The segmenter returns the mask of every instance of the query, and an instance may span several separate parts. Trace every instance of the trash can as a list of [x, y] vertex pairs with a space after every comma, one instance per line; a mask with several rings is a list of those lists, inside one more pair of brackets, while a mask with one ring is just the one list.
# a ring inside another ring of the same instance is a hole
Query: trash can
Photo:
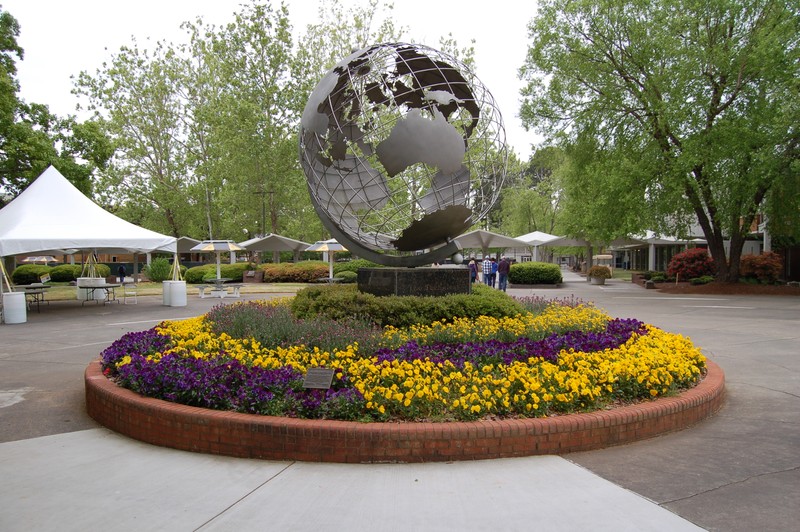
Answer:
[[176, 281], [162, 281], [162, 304], [165, 306], [171, 306], [171, 284]]
[[182, 307], [187, 306], [187, 292], [186, 281], [170, 281], [169, 287], [170, 297], [169, 306], [176, 307]]
[[7, 324], [12, 324], [25, 323], [27, 320], [27, 306], [24, 292], [11, 292], [2, 294], [3, 306], [3, 321]]

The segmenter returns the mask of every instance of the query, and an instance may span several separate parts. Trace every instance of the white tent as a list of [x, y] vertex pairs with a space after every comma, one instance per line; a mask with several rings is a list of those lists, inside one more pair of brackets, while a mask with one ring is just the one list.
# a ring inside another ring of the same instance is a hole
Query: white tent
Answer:
[[535, 231], [516, 237], [516, 239], [526, 242], [528, 246], [537, 246], [546, 244], [554, 240], [560, 239], [561, 237], [540, 231]]
[[296, 252], [305, 250], [311, 245], [308, 243], [271, 233], [265, 236], [253, 238], [239, 243], [241, 247], [253, 252], [274, 251], [291, 251]]
[[95, 250], [101, 252], [148, 252], [155, 251], [176, 252], [176, 238], [145, 229], [124, 220], [104, 210], [83, 194], [61, 175], [54, 167], [50, 167], [23, 192], [0, 211], [0, 257], [30, 253], [45, 254], [52, 252], [61, 253], [65, 250]]
[[480, 249], [484, 257], [488, 256], [488, 250], [491, 248], [516, 248], [528, 246], [526, 242], [500, 234], [483, 230], [476, 230], [457, 236], [454, 240], [458, 242], [462, 249]]

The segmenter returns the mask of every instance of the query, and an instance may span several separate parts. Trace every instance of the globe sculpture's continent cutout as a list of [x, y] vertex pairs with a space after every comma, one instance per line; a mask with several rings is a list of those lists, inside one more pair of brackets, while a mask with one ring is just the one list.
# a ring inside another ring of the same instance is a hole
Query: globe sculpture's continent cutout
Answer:
[[425, 46], [397, 43], [376, 45], [353, 53], [328, 72], [312, 93], [302, 115], [300, 133], [300, 158], [313, 204], [326, 228], [351, 251], [386, 265], [418, 265], [428, 263], [459, 250], [451, 240], [484, 217], [496, 201], [504, 180], [507, 155], [502, 118], [490, 93], [467, 67], [449, 55]]

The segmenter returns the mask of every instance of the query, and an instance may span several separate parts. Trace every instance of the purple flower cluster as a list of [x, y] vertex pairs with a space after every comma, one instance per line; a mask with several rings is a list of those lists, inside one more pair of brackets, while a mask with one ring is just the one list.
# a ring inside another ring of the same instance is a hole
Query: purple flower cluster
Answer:
[[154, 353], [161, 352], [169, 347], [171, 343], [171, 339], [167, 336], [162, 335], [153, 328], [145, 331], [127, 333], [117, 340], [110, 346], [101, 353], [101, 361], [104, 369], [109, 369], [114, 372], [116, 364], [126, 356], [146, 356]]
[[[335, 380], [332, 390], [303, 389], [303, 374], [289, 366], [273, 370], [247, 366], [223, 355], [208, 360], [169, 354], [161, 357], [159, 361], [148, 360], [148, 355], [166, 350], [171, 344], [170, 338], [151, 330], [126, 334], [101, 353], [102, 364], [106, 374], [115, 378], [120, 385], [146, 396], [198, 407], [267, 415], [354, 420], [361, 419], [365, 411], [365, 399], [350, 383], [346, 375]], [[397, 348], [380, 349], [375, 353], [380, 361], [426, 359], [439, 363], [449, 361], [460, 368], [467, 362], [477, 365], [494, 364], [507, 364], [536, 357], [557, 363], [558, 355], [564, 349], [589, 352], [619, 347], [634, 334], [646, 335], [646, 324], [634, 319], [615, 319], [609, 321], [604, 332], [569, 331], [563, 334], [553, 334], [541, 340], [522, 338], [509, 342], [494, 340], [467, 343], [420, 345], [413, 340]], [[131, 361], [117, 368], [117, 364], [127, 356]]]
[[591, 352], [618, 347], [629, 339], [633, 333], [641, 335], [646, 334], [645, 324], [635, 319], [614, 319], [609, 321], [605, 331], [600, 332], [570, 331], [564, 334], [553, 334], [541, 340], [534, 340], [527, 338], [519, 338], [511, 342], [504, 342], [496, 340], [453, 344], [439, 343], [428, 345], [420, 345], [415, 341], [411, 341], [397, 348], [380, 349], [375, 353], [379, 362], [397, 359], [405, 360], [428, 359], [435, 363], [442, 363], [448, 361], [460, 369], [466, 361], [476, 365], [499, 363], [507, 365], [515, 361], [526, 361], [531, 358], [538, 358], [555, 363], [561, 351], [567, 349], [578, 351]]
[[146, 396], [197, 407], [258, 414], [310, 418], [355, 419], [356, 414], [363, 411], [364, 397], [354, 388], [322, 390], [307, 390], [302, 387], [303, 374], [289, 366], [273, 370], [246, 366], [235, 360], [229, 360], [222, 357], [204, 360], [172, 354], [166, 355], [157, 362], [151, 361], [141, 354], [131, 354], [131, 362], [120, 367], [116, 374], [118, 384]]

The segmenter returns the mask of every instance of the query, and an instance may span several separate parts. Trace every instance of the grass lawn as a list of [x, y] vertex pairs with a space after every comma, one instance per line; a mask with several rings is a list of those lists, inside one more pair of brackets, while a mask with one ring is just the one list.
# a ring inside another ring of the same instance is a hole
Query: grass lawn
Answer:
[[614, 268], [612, 274], [612, 279], [618, 279], [626, 281], [631, 281], [632, 273], [630, 270], [626, 270], [619, 268]]
[[[288, 292], [293, 293], [308, 285], [301, 283], [249, 283], [242, 286], [241, 293], [245, 294], [266, 293], [284, 293]], [[67, 283], [51, 283], [51, 287], [47, 292], [46, 299], [52, 301], [77, 300], [77, 291], [75, 286]], [[161, 283], [149, 282], [137, 283], [137, 294], [140, 296], [161, 296], [163, 292]], [[187, 283], [187, 295], [198, 295], [198, 289], [193, 285]]]

